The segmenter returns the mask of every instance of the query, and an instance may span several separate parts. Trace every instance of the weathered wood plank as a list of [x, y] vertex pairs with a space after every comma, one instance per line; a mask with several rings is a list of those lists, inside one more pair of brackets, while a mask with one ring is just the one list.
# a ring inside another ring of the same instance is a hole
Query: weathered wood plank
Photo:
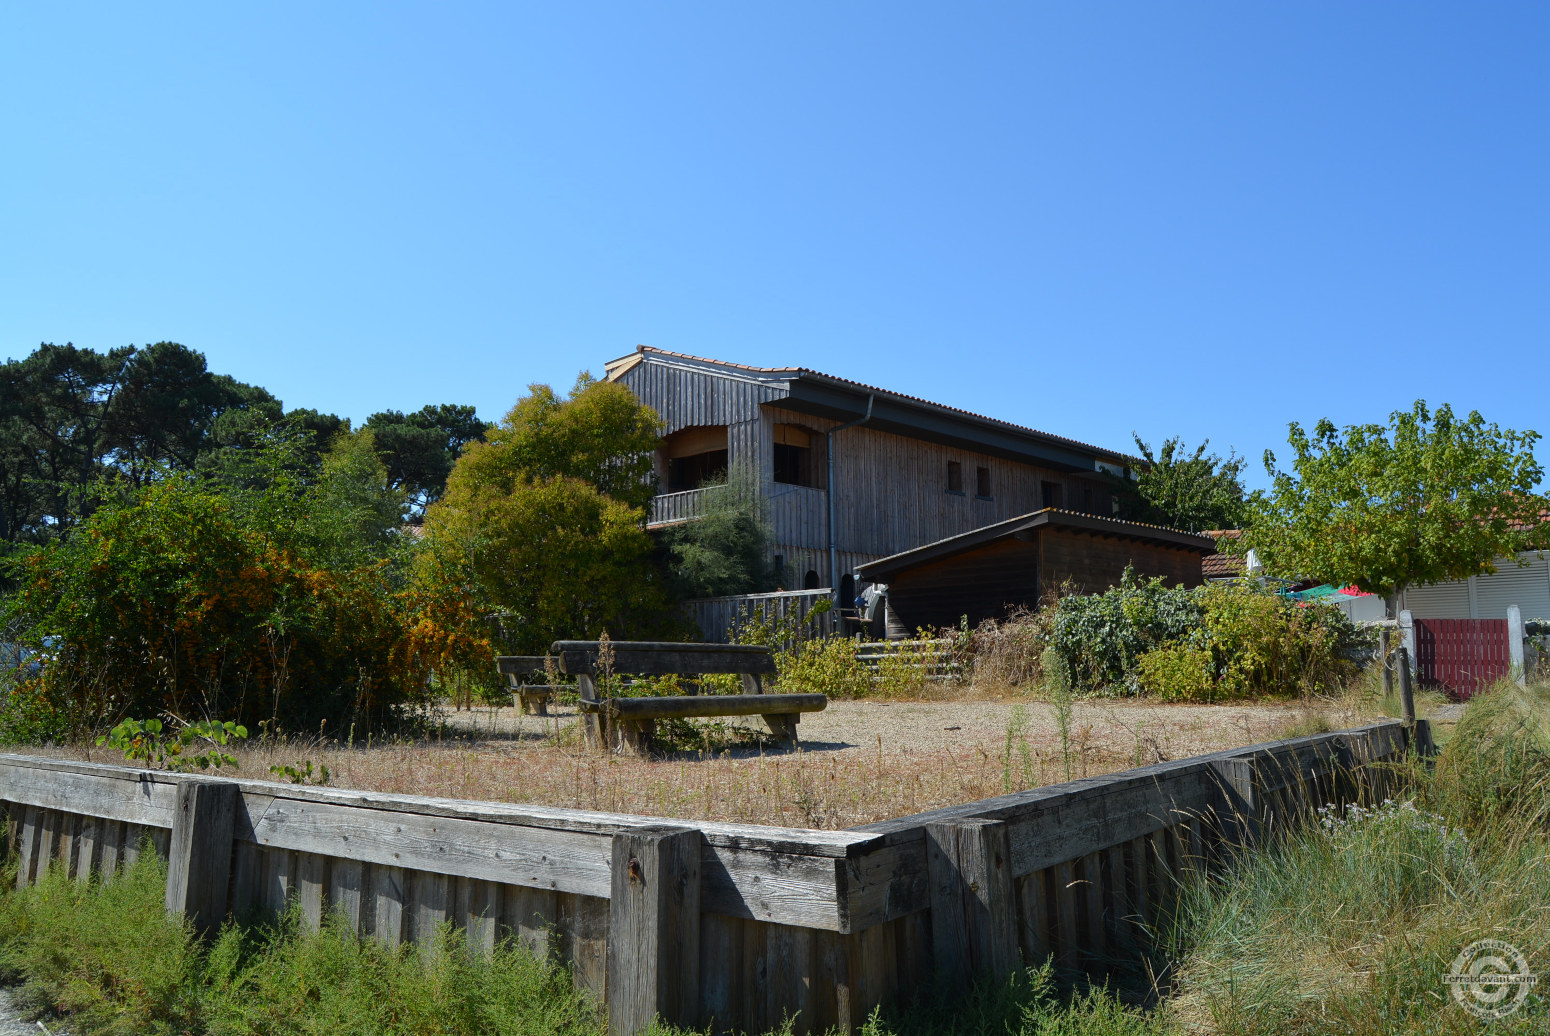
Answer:
[[504, 925], [513, 937], [539, 959], [548, 960], [557, 952], [559, 941], [556, 925], [559, 917], [557, 894], [553, 890], [539, 889], [524, 886], [506, 885], [503, 891], [503, 907]]
[[[777, 672], [769, 647], [737, 645], [652, 642], [612, 641], [609, 645], [613, 655], [612, 672], [641, 675], [735, 673], [773, 674]], [[562, 671], [569, 675], [593, 675], [598, 672], [599, 641], [555, 641], [549, 652], [559, 660]]]
[[165, 903], [168, 913], [185, 915], [200, 934], [209, 935], [218, 930], [226, 915], [231, 872], [232, 832], [238, 791], [233, 784], [213, 780], [185, 780], [177, 786], [174, 819], [168, 852], [169, 858]]
[[79, 843], [76, 855], [74, 875], [77, 881], [83, 884], [88, 883], [97, 869], [100, 852], [101, 829], [108, 821], [92, 816], [83, 816], [80, 821], [78, 835]]
[[699, 988], [701, 836], [697, 830], [665, 827], [613, 836], [609, 914], [607, 993], [610, 1033], [614, 1036], [633, 1036], [658, 1022], [688, 1026], [695, 1021]]
[[1046, 885], [1046, 871], [1036, 871], [1016, 879], [1017, 905], [1017, 916], [1019, 923], [1019, 947], [1024, 960], [1031, 966], [1039, 966], [1051, 955], [1049, 895]]
[[607, 898], [557, 893], [558, 925], [561, 935], [562, 956], [572, 964], [573, 976], [577, 987], [588, 991], [601, 1000], [606, 1000], [608, 993], [608, 928], [610, 920], [610, 903]]
[[155, 777], [149, 772], [120, 768], [116, 771], [83, 763], [73, 765], [91, 769], [87, 772], [75, 772], [68, 768], [34, 765], [30, 757], [0, 756], [0, 799], [75, 814], [127, 821], [148, 826], [171, 828], [176, 784], [173, 780]]
[[778, 1030], [782, 1022], [789, 1018], [794, 1020], [793, 1033], [813, 1032], [812, 943], [813, 932], [805, 929], [773, 924], [766, 927], [767, 982], [765, 988], [765, 1017], [767, 1026]]
[[327, 908], [326, 891], [330, 861], [328, 857], [312, 853], [298, 853], [296, 867], [296, 895], [304, 924], [312, 931], [320, 930]]
[[441, 926], [451, 919], [451, 908], [449, 879], [446, 874], [415, 870], [407, 875], [411, 902], [409, 939], [423, 948], [433, 946]]
[[263, 909], [263, 856], [266, 851], [250, 842], [234, 842], [232, 849], [232, 878], [229, 899], [232, 913], [239, 918], [244, 918]]
[[674, 696], [603, 699], [595, 703], [581, 702], [582, 711], [603, 711], [616, 719], [627, 720], [693, 717], [773, 715], [782, 715], [821, 711], [827, 707], [828, 700], [825, 694], [803, 693], [802, 694], [718, 695]]
[[367, 866], [359, 861], [339, 859], [331, 859], [330, 864], [328, 890], [329, 909], [338, 917], [345, 930], [358, 935], [365, 934], [363, 913], [367, 897]]
[[406, 874], [403, 868], [392, 866], [373, 866], [370, 870], [369, 897], [371, 936], [389, 945], [398, 945], [405, 939], [409, 901]]
[[474, 953], [486, 956], [493, 952], [497, 941], [497, 932], [502, 912], [502, 898], [504, 886], [498, 883], [473, 879], [460, 879], [460, 883], [466, 883], [468, 899], [466, 912], [460, 921], [466, 930], [467, 944]]
[[975, 977], [998, 979], [1015, 969], [1018, 959], [1015, 902], [1005, 823], [983, 820], [961, 820], [927, 826], [926, 841], [932, 924], [932, 951], [938, 981], [957, 989]]
[[24, 805], [18, 843], [18, 868], [16, 884], [18, 888], [24, 888], [34, 883], [37, 879], [39, 871], [38, 864], [42, 839], [43, 810], [33, 805]]
[[703, 912], [700, 921], [700, 976], [699, 1013], [694, 1026], [714, 1032], [727, 1031], [735, 1025], [735, 1005], [739, 994], [738, 983], [741, 967], [742, 935], [743, 920], [712, 912]]

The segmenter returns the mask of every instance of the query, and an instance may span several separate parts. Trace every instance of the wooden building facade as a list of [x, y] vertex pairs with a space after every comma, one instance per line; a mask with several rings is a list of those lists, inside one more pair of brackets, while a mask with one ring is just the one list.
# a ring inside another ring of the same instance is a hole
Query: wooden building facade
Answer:
[[1004, 615], [1011, 607], [1035, 607], [1043, 594], [1069, 582], [1081, 592], [1099, 592], [1118, 583], [1127, 565], [1143, 577], [1161, 576], [1170, 584], [1196, 586], [1202, 583], [1202, 557], [1215, 551], [1210, 537], [1106, 517], [1045, 509], [860, 566], [859, 576], [867, 581], [887, 584], [888, 636], [907, 636], [920, 627], [952, 627], [965, 615], [971, 625]]
[[803, 368], [757, 368], [643, 347], [607, 365], [607, 379], [624, 384], [663, 418], [665, 438], [655, 466], [662, 490], [652, 503], [649, 525], [656, 526], [694, 518], [703, 498], [702, 481], [734, 466], [754, 473], [774, 531], [771, 561], [783, 586], [790, 589], [837, 586], [842, 596], [855, 586], [858, 570], [866, 563], [1047, 507], [1107, 516], [1114, 511], [1109, 474], [1129, 475], [1133, 459], [1123, 454]]

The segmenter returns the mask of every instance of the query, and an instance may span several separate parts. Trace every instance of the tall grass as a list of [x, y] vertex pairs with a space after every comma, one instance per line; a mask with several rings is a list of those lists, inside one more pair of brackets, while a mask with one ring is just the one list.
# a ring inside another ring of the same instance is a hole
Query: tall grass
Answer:
[[572, 989], [567, 971], [508, 943], [486, 957], [475, 957], [449, 929], [429, 951], [359, 939], [330, 922], [317, 932], [307, 931], [294, 913], [271, 925], [246, 926], [230, 922], [209, 947], [198, 942], [187, 923], [167, 917], [163, 908], [166, 868], [154, 852], [143, 852], [136, 863], [110, 882], [77, 883], [56, 867], [36, 886], [0, 895], [0, 983], [25, 982], [16, 1000], [39, 1014], [60, 1016], [76, 1036], [191, 1033], [231, 1036], [390, 1034], [408, 1036], [468, 1036], [503, 1033], [525, 1036], [601, 1036], [607, 1027], [594, 1004]]
[[[1540, 971], [1550, 962], [1550, 741], [1544, 732], [1550, 697], [1543, 688], [1524, 691], [1508, 685], [1474, 701], [1432, 771], [1416, 761], [1405, 767], [1413, 798], [1372, 808], [1332, 812], [1272, 848], [1250, 854], [1232, 871], [1187, 888], [1170, 939], [1176, 967], [1169, 1015], [1182, 1023], [1215, 1032], [1369, 1034], [1477, 1032], [1480, 1024], [1452, 1002], [1444, 977], [1451, 962], [1468, 944], [1486, 937], [1514, 943]], [[1543, 1032], [1550, 1023], [1550, 1003], [1534, 992], [1518, 1014], [1494, 1025], [1497, 1032]]]

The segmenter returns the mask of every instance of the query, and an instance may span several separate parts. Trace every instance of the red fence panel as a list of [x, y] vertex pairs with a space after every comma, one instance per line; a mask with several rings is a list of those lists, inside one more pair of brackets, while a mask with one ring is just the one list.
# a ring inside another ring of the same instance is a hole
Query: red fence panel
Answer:
[[1481, 688], [1507, 676], [1510, 671], [1506, 619], [1416, 619], [1415, 624], [1418, 675], [1422, 685], [1440, 688], [1456, 700], [1465, 700], [1477, 693]]

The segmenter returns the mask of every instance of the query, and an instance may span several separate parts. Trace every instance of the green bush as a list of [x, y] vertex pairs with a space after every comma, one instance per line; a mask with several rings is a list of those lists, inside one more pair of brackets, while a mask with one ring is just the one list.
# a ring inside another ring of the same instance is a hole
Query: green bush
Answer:
[[1149, 651], [1137, 660], [1137, 681], [1144, 692], [1164, 700], [1196, 702], [1207, 702], [1215, 700], [1217, 696], [1214, 661], [1211, 652], [1180, 643], [1175, 643]]
[[1215, 584], [1193, 589], [1165, 586], [1161, 579], [1139, 580], [1128, 569], [1120, 585], [1099, 594], [1066, 596], [1057, 601], [1042, 633], [1073, 690], [1089, 693], [1151, 694], [1166, 698], [1205, 701], [1264, 695], [1292, 695], [1334, 690], [1360, 670], [1355, 660], [1365, 646], [1365, 636], [1336, 608], [1320, 605], [1302, 605], [1271, 591], [1240, 584]]
[[857, 656], [856, 642], [845, 638], [817, 638], [800, 643], [795, 650], [780, 652], [776, 655], [780, 691], [795, 693], [822, 693], [834, 698], [861, 698], [869, 696], [873, 691], [872, 674]]
[[1188, 638], [1200, 628], [1200, 614], [1195, 592], [1183, 587], [1167, 587], [1161, 578], [1141, 580], [1127, 567], [1120, 585], [1099, 594], [1072, 595], [1061, 598], [1054, 606], [1055, 612], [1049, 631], [1049, 643], [1063, 666], [1070, 686], [1076, 691], [1139, 694], [1137, 662], [1145, 653], [1163, 645]]

